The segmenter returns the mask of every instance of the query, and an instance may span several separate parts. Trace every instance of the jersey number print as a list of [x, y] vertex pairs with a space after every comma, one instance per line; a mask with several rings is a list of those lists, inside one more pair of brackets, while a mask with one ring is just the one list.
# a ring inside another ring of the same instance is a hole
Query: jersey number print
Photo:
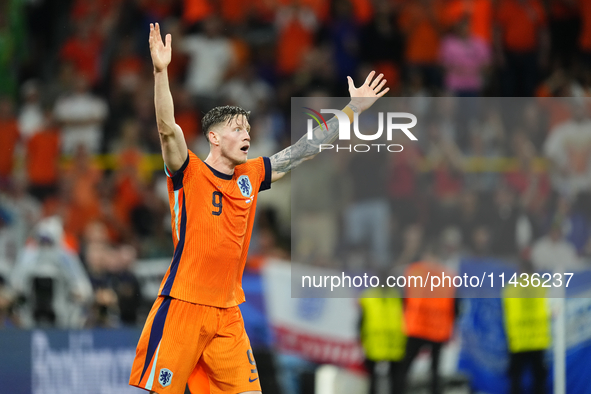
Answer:
[[212, 203], [215, 208], [217, 208], [217, 211], [212, 211], [213, 215], [217, 216], [221, 215], [222, 211], [222, 193], [218, 191], [214, 191], [212, 195]]

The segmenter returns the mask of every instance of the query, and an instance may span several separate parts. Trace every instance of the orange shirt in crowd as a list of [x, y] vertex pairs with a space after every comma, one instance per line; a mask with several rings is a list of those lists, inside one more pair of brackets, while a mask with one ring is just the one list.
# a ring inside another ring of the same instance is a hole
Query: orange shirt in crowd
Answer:
[[99, 80], [99, 60], [102, 47], [101, 40], [96, 36], [89, 38], [91, 39], [83, 40], [75, 36], [67, 40], [61, 50], [60, 55], [62, 59], [73, 63], [77, 70], [86, 76], [91, 84], [93, 85]]
[[250, 48], [247, 42], [242, 39], [238, 37], [232, 37], [230, 40], [231, 45], [234, 56], [233, 57], [235, 61], [233, 68], [236, 70], [246, 67], [249, 63], [250, 55]]
[[113, 202], [113, 209], [118, 220], [127, 226], [131, 224], [131, 211], [143, 202], [142, 189], [142, 185], [139, 174], [139, 170], [142, 154], [140, 150], [136, 148], [129, 148], [121, 152], [118, 157], [119, 169], [116, 176], [115, 187], [116, 192]]
[[430, 64], [437, 63], [439, 58], [440, 28], [440, 24], [442, 20], [442, 15], [441, 2], [436, 0], [432, 0], [429, 8], [418, 2], [407, 2], [403, 8], [401, 13], [399, 22], [402, 29], [406, 36], [406, 50], [405, 55], [406, 61], [412, 64]]
[[536, 51], [538, 44], [538, 38], [539, 30], [546, 26], [546, 16], [543, 8], [539, 1], [535, 0], [527, 0], [523, 3], [518, 0], [501, 0], [497, 14], [497, 22], [502, 32], [502, 36], [503, 44], [507, 50], [515, 52], [527, 52]]
[[279, 35], [277, 42], [277, 66], [280, 73], [284, 75], [290, 74], [296, 71], [300, 65], [305, 54], [309, 51], [312, 46], [314, 37], [314, 31], [311, 27], [303, 26], [297, 16], [287, 21], [285, 25], [280, 28]]
[[121, 82], [125, 84], [125, 81], [131, 79], [136, 79], [140, 78], [140, 77], [144, 63], [139, 57], [133, 54], [128, 54], [128, 55], [118, 59], [113, 66], [113, 76], [115, 80]]
[[208, 0], [184, 0], [184, 4], [182, 17], [183, 21], [189, 24], [195, 23], [203, 20], [212, 15], [214, 9], [210, 4]]
[[493, 6], [491, 0], [450, 0], [445, 6], [444, 15], [446, 26], [451, 27], [465, 17], [469, 17], [472, 34], [482, 39], [487, 43], [491, 43], [492, 39]]
[[106, 17], [110, 14], [116, 11], [117, 7], [119, 7], [123, 0], [75, 0], [70, 13], [72, 20], [79, 20], [89, 16], [97, 17], [97, 15], [102, 18]]
[[56, 128], [49, 128], [35, 134], [27, 141], [27, 170], [29, 183], [38, 186], [53, 185], [57, 183], [59, 173], [58, 169], [60, 150], [59, 142], [60, 144], [59, 130]]
[[580, 47], [583, 51], [587, 52], [591, 52], [591, 1], [587, 0], [580, 0], [580, 14], [582, 22], [580, 37]]
[[235, 24], [244, 22], [251, 12], [252, 8], [252, 3], [247, 1], [239, 0], [221, 0], [219, 3], [221, 15], [224, 21], [228, 23]]
[[76, 235], [81, 235], [86, 225], [91, 221], [97, 219], [101, 216], [101, 205], [98, 191], [98, 187], [103, 175], [101, 170], [91, 162], [89, 157], [86, 163], [73, 162], [69, 170], [64, 171], [64, 178], [68, 188], [69, 201], [67, 201], [65, 224], [65, 229]]
[[365, 24], [370, 22], [373, 16], [373, 7], [370, 0], [350, 0], [353, 7], [353, 14], [357, 23], [361, 25]]
[[190, 146], [195, 138], [199, 135], [200, 131], [200, 127], [199, 120], [197, 116], [195, 111], [188, 109], [189, 110], [180, 111], [175, 114], [175, 120], [182, 130], [186, 141], [189, 146]]
[[16, 145], [19, 139], [19, 131], [16, 119], [9, 119], [7, 120], [0, 120], [0, 177], [8, 177], [12, 172], [14, 161], [14, 153]]

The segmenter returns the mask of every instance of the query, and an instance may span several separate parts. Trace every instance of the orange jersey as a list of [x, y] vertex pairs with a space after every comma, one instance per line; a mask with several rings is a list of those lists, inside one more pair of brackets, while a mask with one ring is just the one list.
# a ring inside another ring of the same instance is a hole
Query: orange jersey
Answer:
[[224, 308], [233, 307], [245, 301], [241, 283], [254, 221], [258, 192], [270, 188], [271, 180], [271, 165], [269, 159], [261, 157], [250, 160], [243, 164], [236, 166], [233, 175], [224, 174], [207, 165], [189, 150], [189, 155], [182, 168], [172, 175], [166, 169], [170, 204], [173, 239], [175, 250], [171, 264], [161, 284], [159, 295], [168, 296], [189, 302]]

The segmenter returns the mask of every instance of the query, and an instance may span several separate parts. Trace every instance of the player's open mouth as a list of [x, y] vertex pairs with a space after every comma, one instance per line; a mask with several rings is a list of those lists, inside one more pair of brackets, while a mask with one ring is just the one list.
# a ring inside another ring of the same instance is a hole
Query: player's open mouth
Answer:
[[248, 152], [249, 146], [250, 145], [246, 145], [240, 148], [241, 150], [242, 151], [246, 153]]

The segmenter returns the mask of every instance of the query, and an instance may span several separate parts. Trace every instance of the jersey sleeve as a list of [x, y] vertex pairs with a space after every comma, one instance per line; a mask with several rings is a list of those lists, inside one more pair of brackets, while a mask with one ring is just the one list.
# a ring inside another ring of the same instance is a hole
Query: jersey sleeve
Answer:
[[164, 170], [167, 176], [172, 182], [173, 186], [173, 190], [178, 190], [182, 187], [182, 183], [184, 175], [186, 171], [190, 161], [191, 152], [189, 152], [185, 161], [180, 169], [173, 173], [164, 165]]
[[259, 191], [259, 192], [270, 189], [271, 187], [271, 180], [272, 170], [270, 160], [268, 157], [262, 157], [263, 162], [264, 166], [263, 171], [263, 180], [260, 186]]

